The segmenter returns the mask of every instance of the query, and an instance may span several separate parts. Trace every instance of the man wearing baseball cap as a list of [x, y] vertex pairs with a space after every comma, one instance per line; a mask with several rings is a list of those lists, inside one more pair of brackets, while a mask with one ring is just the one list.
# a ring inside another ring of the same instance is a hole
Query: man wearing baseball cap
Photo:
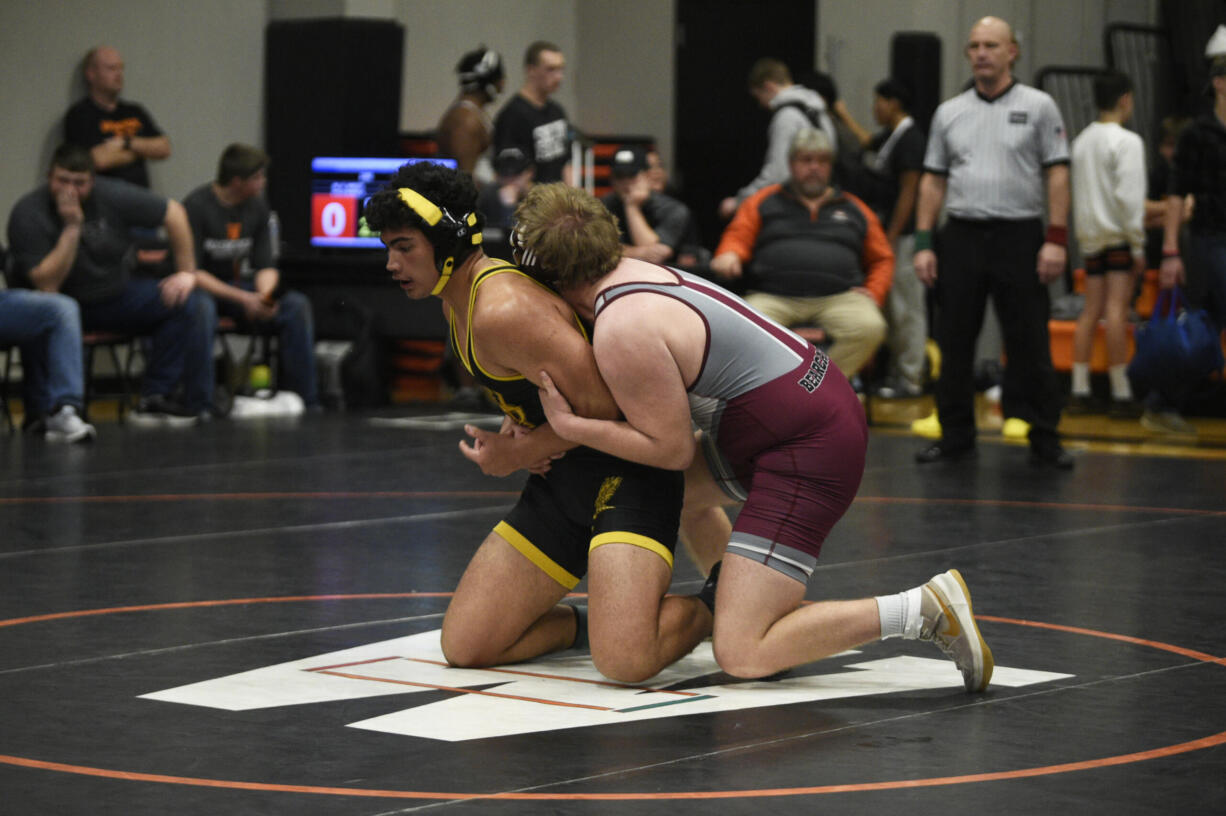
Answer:
[[624, 247], [622, 255], [657, 263], [676, 262], [692, 223], [692, 216], [687, 206], [666, 194], [652, 190], [647, 171], [648, 167], [645, 148], [635, 145], [625, 145], [613, 155], [610, 165], [612, 191], [601, 198], [602, 202], [617, 219]]

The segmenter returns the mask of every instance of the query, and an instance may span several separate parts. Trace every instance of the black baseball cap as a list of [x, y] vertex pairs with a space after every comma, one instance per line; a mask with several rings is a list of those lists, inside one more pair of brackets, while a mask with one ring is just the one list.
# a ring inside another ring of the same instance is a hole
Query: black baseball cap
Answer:
[[646, 152], [640, 147], [627, 145], [619, 148], [612, 158], [610, 165], [611, 174], [618, 178], [626, 178], [636, 175], [647, 168]]
[[508, 147], [500, 151], [493, 159], [493, 165], [496, 175], [504, 177], [516, 176], [528, 169], [532, 163], [521, 149], [514, 147]]

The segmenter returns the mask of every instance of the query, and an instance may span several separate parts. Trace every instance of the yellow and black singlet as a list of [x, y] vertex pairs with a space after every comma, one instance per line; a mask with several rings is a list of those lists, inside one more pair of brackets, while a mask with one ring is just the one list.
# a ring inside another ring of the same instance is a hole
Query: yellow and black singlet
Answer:
[[[512, 265], [503, 263], [484, 269], [475, 275], [469, 294], [468, 315], [467, 325], [463, 327], [457, 325], [454, 313], [448, 313], [450, 342], [457, 356], [479, 384], [488, 392], [505, 414], [526, 427], [533, 428], [547, 421], [540, 401], [537, 386], [521, 374], [502, 377], [493, 375], [484, 370], [476, 356], [472, 326], [472, 319], [478, 287], [496, 274], [508, 273], [522, 276], [555, 297], [555, 293], [543, 284]], [[579, 317], [574, 316], [575, 326], [586, 341], [589, 337]]]

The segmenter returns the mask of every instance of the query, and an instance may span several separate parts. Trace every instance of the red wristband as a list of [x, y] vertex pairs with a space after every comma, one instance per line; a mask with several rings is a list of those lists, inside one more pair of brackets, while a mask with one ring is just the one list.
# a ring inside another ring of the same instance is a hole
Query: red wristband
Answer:
[[1163, 258], [1176, 258], [1180, 257], [1180, 252], [1177, 250], [1165, 250], [1161, 253]]
[[1067, 247], [1068, 232], [1066, 226], [1050, 225], [1046, 229], [1045, 241], [1063, 247]]

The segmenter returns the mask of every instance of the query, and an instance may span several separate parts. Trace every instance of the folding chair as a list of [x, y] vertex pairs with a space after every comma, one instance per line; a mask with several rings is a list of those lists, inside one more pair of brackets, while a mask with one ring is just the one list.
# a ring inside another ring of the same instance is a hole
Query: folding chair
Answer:
[[[85, 384], [83, 418], [88, 422], [90, 402], [101, 396], [114, 396], [118, 398], [118, 420], [123, 423], [127, 409], [131, 406], [135, 390], [132, 386], [132, 368], [139, 349], [139, 337], [131, 334], [106, 331], [89, 331], [82, 334], [83, 350], [83, 365]], [[107, 394], [96, 393], [96, 376], [94, 368], [95, 352], [99, 347], [106, 350], [119, 383], [120, 391]], [[127, 346], [127, 358], [121, 364], [118, 349]]]

